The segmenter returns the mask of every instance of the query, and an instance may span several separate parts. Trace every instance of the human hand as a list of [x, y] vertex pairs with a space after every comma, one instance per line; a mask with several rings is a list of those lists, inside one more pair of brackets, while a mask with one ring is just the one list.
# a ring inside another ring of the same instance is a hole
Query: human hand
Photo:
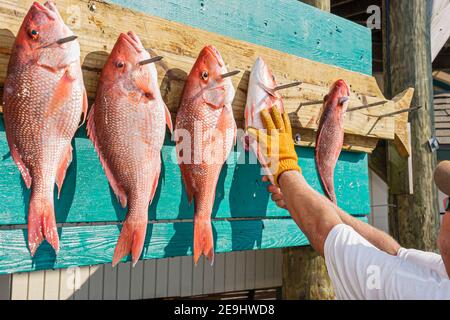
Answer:
[[247, 131], [249, 135], [258, 142], [260, 150], [262, 151], [271, 164], [268, 167], [274, 178], [275, 185], [279, 186], [278, 181], [279, 176], [284, 172], [292, 170], [302, 172], [298, 164], [298, 159], [292, 137], [292, 131], [290, 121], [287, 113], [286, 112], [281, 115], [277, 107], [275, 106], [270, 109], [270, 113], [265, 109], [260, 113], [263, 124], [266, 130], [260, 130], [253, 128], [248, 128]]
[[[274, 201], [279, 208], [288, 210], [287, 209], [286, 203], [284, 201], [283, 195], [280, 188], [272, 184], [270, 184], [267, 188], [268, 192], [272, 194], [271, 197], [272, 201]], [[269, 180], [267, 176], [264, 176], [262, 180], [265, 182], [269, 182]]]

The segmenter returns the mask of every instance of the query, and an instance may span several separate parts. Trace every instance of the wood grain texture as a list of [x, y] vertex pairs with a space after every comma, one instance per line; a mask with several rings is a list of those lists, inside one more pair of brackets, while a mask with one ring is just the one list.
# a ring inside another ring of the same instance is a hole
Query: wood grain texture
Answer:
[[[160, 17], [248, 42], [273, 48], [277, 50], [313, 60], [335, 65], [343, 68], [370, 75], [372, 71], [371, 35], [369, 30], [348, 20], [319, 11], [296, 0], [258, 0], [257, 5], [252, 1], [230, 0], [225, 1], [217, 0], [159, 0], [150, 2], [145, 0], [110, 0], [109, 2]], [[354, 44], [349, 46], [348, 38], [352, 38]], [[329, 10], [329, 1], [320, 0], [325, 7], [327, 1]]]
[[[77, 266], [93, 265], [111, 262], [112, 256], [119, 233], [119, 226], [107, 225], [95, 226], [63, 227], [60, 232], [61, 251], [57, 257], [47, 243], [42, 244], [35, 256], [32, 260], [25, 244], [26, 230], [0, 230], [0, 274], [48, 269], [67, 268]], [[279, 248], [304, 245], [308, 243], [306, 238], [291, 219], [266, 219], [258, 220], [224, 221], [226, 220], [213, 221], [213, 228], [215, 236], [215, 249], [216, 253], [236, 251]], [[192, 236], [193, 228], [191, 222], [180, 222], [178, 223], [165, 223], [149, 224], [147, 236], [143, 252], [142, 259], [158, 259], [168, 257], [192, 255]], [[122, 275], [128, 272], [128, 276], [123, 276], [124, 282], [129, 289], [129, 269], [124, 269], [127, 264], [123, 264], [118, 268], [110, 269], [107, 264], [104, 271], [105, 282], [104, 295], [114, 296], [114, 281], [122, 281]], [[76, 268], [62, 271], [66, 274], [67, 289], [73, 290], [72, 285], [76, 287]], [[167, 284], [159, 290], [157, 285], [157, 296], [161, 296], [167, 289]], [[360, 217], [363, 221], [367, 221], [367, 217]], [[283, 230], [283, 237], [280, 237], [280, 230]], [[117, 292], [117, 297], [123, 294]], [[157, 265], [157, 269], [164, 267]]]
[[[62, 8], [61, 14], [79, 37], [82, 53], [82, 64], [88, 96], [92, 99], [95, 95], [99, 73], [119, 33], [125, 30], [132, 29], [140, 36], [144, 44], [166, 58], [158, 65], [162, 96], [173, 113], [177, 111], [182, 88], [186, 77], [198, 53], [205, 44], [211, 43], [218, 47], [230, 69], [243, 70], [240, 75], [232, 78], [238, 93], [233, 102], [233, 109], [238, 123], [242, 124], [250, 68], [258, 56], [262, 56], [271, 67], [280, 83], [303, 81], [302, 87], [289, 89], [283, 92], [286, 110], [290, 113], [294, 129], [315, 132], [321, 104], [306, 105], [303, 103], [322, 99], [332, 82], [340, 78], [346, 79], [352, 87], [351, 106], [355, 106], [385, 100], [374, 78], [367, 75], [337, 67], [352, 60], [352, 53], [356, 51], [361, 59], [370, 51], [370, 34], [368, 30], [345, 20], [326, 14], [293, 0], [283, 0], [283, 7], [268, 0], [256, 8], [249, 2], [238, 2], [243, 11], [248, 10], [248, 14], [256, 20], [260, 19], [259, 15], [274, 14], [262, 10], [270, 3], [281, 16], [270, 29], [258, 34], [250, 29], [239, 28], [239, 34], [252, 39], [262, 37], [260, 42], [271, 48], [245, 42], [159, 18], [149, 16], [113, 5], [90, 0], [97, 9], [90, 11], [87, 0], [60, 0], [57, 5]], [[392, 111], [394, 107], [391, 101], [379, 107], [353, 112], [346, 115], [345, 132], [349, 135], [379, 139], [394, 139], [394, 118], [379, 119], [379, 115]], [[9, 1], [2, 3], [0, 13], [0, 85], [4, 80], [6, 67], [14, 37], [31, 1], [27, 0], [14, 5]], [[272, 49], [284, 38], [278, 38], [289, 29], [289, 23], [294, 28], [301, 26], [309, 31], [299, 31], [297, 40], [290, 36], [293, 45], [300, 50], [307, 48], [310, 42], [321, 44], [313, 51], [313, 61], [286, 53]], [[213, 14], [216, 33], [228, 34], [222, 26], [233, 26], [232, 19], [221, 12], [220, 18]], [[348, 139], [344, 147], [353, 150], [371, 151], [371, 144], [367, 145], [365, 139]], [[294, 24], [286, 18], [284, 22], [280, 22], [286, 15], [286, 8], [292, 8], [289, 17], [293, 11], [298, 13]], [[309, 144], [314, 141], [314, 134], [305, 134], [302, 143]], [[345, 66], [351, 70], [365, 64], [358, 61]], [[236, 6], [236, 0], [220, 4], [220, 8]], [[133, 7], [143, 9], [143, 1], [133, 1]], [[190, 23], [204, 17], [194, 17], [189, 10]], [[173, 3], [169, 1], [163, 5], [170, 7]], [[335, 20], [342, 21], [343, 25], [336, 24]], [[184, 0], [188, 2], [199, 2], [196, 0]], [[329, 54], [333, 59], [324, 58]], [[267, 38], [276, 37], [276, 41]], [[299, 16], [302, 23], [297, 22]], [[350, 36], [352, 41], [347, 41]]]
[[301, 0], [301, 2], [308, 4], [314, 7], [323, 11], [330, 12], [331, 8], [331, 1], [329, 0]]
[[[74, 142], [74, 159], [68, 170], [59, 201], [55, 196], [55, 209], [58, 221], [67, 223], [121, 221], [125, 218], [126, 210], [121, 208], [111, 190], [91, 142], [84, 134], [84, 128], [81, 128]], [[288, 217], [288, 213], [280, 209], [272, 202], [266, 188], [266, 184], [261, 182], [260, 167], [253, 155], [248, 160], [248, 154], [236, 148], [223, 170], [218, 184], [213, 217], [218, 218], [263, 217]], [[181, 178], [179, 167], [176, 162], [174, 144], [167, 138], [162, 152], [163, 166], [158, 189], [149, 211], [149, 220], [193, 219], [193, 206], [189, 206]], [[336, 192], [339, 206], [351, 214], [370, 214], [370, 204], [367, 155], [360, 153], [343, 152], [337, 164], [335, 175]], [[26, 224], [30, 191], [25, 188], [19, 172], [10, 155], [2, 122], [0, 122], [0, 155], [4, 156], [0, 163], [0, 190], [4, 190], [0, 195], [0, 224]], [[320, 192], [322, 192], [314, 162], [313, 149], [298, 147], [299, 161], [305, 177], [311, 186]]]
[[[402, 246], [416, 248], [421, 250], [432, 251], [436, 250], [436, 232], [439, 222], [439, 214], [437, 198], [437, 190], [433, 180], [433, 175], [436, 164], [436, 153], [432, 153], [428, 145], [428, 141], [434, 134], [434, 114], [430, 32], [429, 1], [412, 1], [400, 0], [398, 1], [389, 1], [389, 10], [390, 14], [387, 18], [390, 31], [387, 39], [389, 46], [388, 52], [390, 64], [386, 66], [386, 74], [387, 94], [391, 96], [402, 91], [409, 86], [415, 89], [412, 105], [423, 107], [410, 115], [411, 135], [412, 171], [413, 176], [410, 184], [408, 159], [401, 157], [391, 144], [388, 149], [388, 168], [389, 202], [395, 205], [389, 208], [389, 231]], [[413, 188], [413, 194], [409, 194], [411, 183]]]
[[315, 250], [308, 246], [306, 247], [296, 247], [283, 249], [283, 262], [282, 266], [283, 272], [282, 287], [283, 299], [290, 300], [331, 300], [335, 299], [334, 290], [328, 274], [324, 258], [319, 255]]

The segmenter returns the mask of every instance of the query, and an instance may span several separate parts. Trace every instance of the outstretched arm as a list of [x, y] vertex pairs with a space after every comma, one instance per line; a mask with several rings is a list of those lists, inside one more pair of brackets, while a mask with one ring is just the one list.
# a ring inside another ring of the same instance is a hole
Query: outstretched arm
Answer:
[[[330, 230], [328, 224], [336, 219], [330, 220], [328, 217], [330, 213], [339, 218], [341, 223], [347, 224], [377, 248], [391, 255], [397, 255], [400, 246], [392, 237], [380, 230], [349, 215], [326, 198], [318, 193], [310, 187], [302, 176], [296, 178], [293, 173], [287, 172], [280, 176], [279, 180], [281, 189], [271, 184], [268, 189], [272, 194], [272, 199], [276, 202], [279, 207], [288, 209], [293, 218], [308, 237], [313, 244], [311, 238], [316, 237], [318, 242], [312, 246], [321, 253], [320, 248], [322, 248], [327, 235]], [[314, 231], [312, 226], [303, 225], [307, 223], [318, 224]], [[295, 188], [304, 189], [302, 193], [297, 194], [297, 190], [290, 190]], [[310, 239], [305, 228], [311, 229], [312, 234]], [[314, 204], [315, 200], [323, 203], [317, 207]], [[311, 198], [315, 199], [311, 204], [307, 199]], [[305, 198], [303, 193], [311, 194]], [[299, 220], [312, 220], [303, 222]], [[293, 180], [300, 180], [294, 183]], [[309, 216], [314, 216], [314, 218], [309, 218]]]
[[260, 146], [267, 151], [267, 157], [271, 161], [270, 169], [279, 188], [274, 186], [269, 187], [269, 191], [273, 193], [272, 199], [281, 207], [286, 207], [293, 218], [308, 238], [312, 246], [322, 255], [324, 254], [324, 243], [331, 229], [338, 224], [344, 223], [350, 225], [362, 236], [379, 249], [396, 256], [400, 246], [392, 237], [354, 218], [347, 214], [326, 198], [311, 188], [303, 177], [298, 163], [298, 159], [292, 137], [292, 130], [287, 113], [281, 114], [276, 106], [268, 110], [262, 110], [261, 117], [267, 132], [248, 127], [248, 134], [259, 142]]

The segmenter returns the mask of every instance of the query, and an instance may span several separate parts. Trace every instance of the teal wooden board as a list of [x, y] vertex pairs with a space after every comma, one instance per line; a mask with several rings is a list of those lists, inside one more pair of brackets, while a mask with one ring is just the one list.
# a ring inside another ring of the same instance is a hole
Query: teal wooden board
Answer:
[[[58, 223], [123, 221], [127, 210], [121, 208], [111, 190], [92, 144], [85, 134], [85, 128], [81, 127], [74, 141], [74, 159], [67, 173], [60, 199], [57, 199], [55, 190], [55, 208]], [[280, 210], [270, 199], [270, 195], [266, 190], [267, 183], [261, 183], [260, 168], [253, 157], [253, 164], [236, 164], [249, 154], [235, 152], [233, 161], [225, 165], [218, 183], [213, 216], [215, 218], [270, 217], [284, 217], [289, 216], [284, 210]], [[175, 156], [175, 145], [167, 138], [162, 152], [163, 166], [158, 189], [149, 211], [149, 220], [193, 219], [193, 207], [188, 204], [178, 164], [172, 160]], [[350, 214], [361, 215], [370, 214], [370, 204], [368, 162], [367, 154], [343, 152], [336, 167], [336, 191], [339, 205]], [[25, 187], [18, 170], [10, 156], [2, 121], [0, 121], [0, 203], [0, 225], [26, 224], [30, 191]], [[304, 175], [312, 187], [322, 192], [315, 166], [313, 148], [297, 148]]]
[[[26, 230], [0, 230], [0, 274], [6, 274], [30, 271], [108, 263], [112, 261], [112, 257], [119, 232], [119, 226], [111, 225], [96, 226], [64, 227], [60, 231], [61, 252], [56, 257], [53, 250], [45, 241], [39, 248], [34, 258], [30, 257], [26, 244]], [[215, 249], [217, 253], [234, 251], [279, 248], [294, 246], [303, 246], [309, 243], [292, 219], [267, 219], [265, 220], [243, 221], [213, 221], [213, 228], [215, 243]], [[181, 222], [177, 223], [165, 223], [149, 224], [142, 259], [148, 259], [192, 255], [192, 243], [193, 227], [191, 222]], [[366, 222], [366, 217], [359, 218]]]
[[221, 0], [108, 0], [113, 3], [159, 17], [189, 25], [244, 41], [268, 47], [298, 56], [370, 75], [372, 74], [372, 54], [371, 33], [369, 29], [337, 16], [322, 11], [296, 0], [260, 0], [256, 1], [229, 0], [225, 1]]

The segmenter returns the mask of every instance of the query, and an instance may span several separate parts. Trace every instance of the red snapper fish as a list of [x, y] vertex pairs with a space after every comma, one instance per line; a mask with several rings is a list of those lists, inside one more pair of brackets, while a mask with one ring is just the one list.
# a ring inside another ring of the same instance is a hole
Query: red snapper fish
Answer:
[[28, 244], [32, 257], [45, 238], [58, 254], [59, 243], [54, 210], [54, 184], [56, 183], [60, 193], [66, 173], [72, 159], [72, 150], [71, 141], [78, 127], [83, 113], [87, 112], [87, 101], [80, 64], [80, 47], [71, 30], [66, 26], [55, 5], [48, 1], [44, 5], [34, 2], [26, 15], [16, 38], [8, 68], [4, 91], [4, 116], [6, 135], [12, 158], [18, 167], [27, 188], [31, 188], [31, 192], [28, 215]]
[[115, 250], [112, 263], [114, 267], [125, 256], [131, 252], [133, 266], [137, 263], [142, 253], [148, 221], [148, 208], [157, 188], [161, 167], [161, 150], [164, 142], [166, 122], [170, 130], [172, 130], [170, 113], [162, 99], [157, 80], [157, 71], [153, 59], [143, 46], [139, 38], [131, 31], [120, 35], [101, 73], [97, 90], [96, 99], [88, 116], [88, 134], [94, 145], [111, 187], [123, 207], [128, 206], [128, 212], [120, 233]]
[[231, 105], [235, 91], [229, 76], [234, 73], [228, 73], [224, 62], [218, 50], [212, 46], [206, 46], [200, 53], [188, 77], [184, 88], [180, 105], [176, 120], [176, 135], [175, 133], [177, 155], [189, 203], [195, 200], [194, 227], [194, 243], [193, 248], [194, 260], [195, 264], [203, 253], [213, 265], [214, 253], [213, 236], [211, 222], [211, 215], [214, 203], [216, 187], [221, 170], [234, 144], [236, 135], [236, 128]]
[[320, 118], [316, 140], [315, 153], [315, 159], [316, 165], [320, 178], [322, 186], [326, 196], [335, 203], [337, 202], [334, 187], [334, 170], [343, 146], [344, 138], [344, 119], [349, 103], [350, 89], [347, 83], [343, 80], [338, 80], [332, 86], [329, 93], [324, 97], [324, 101], [321, 118]]
[[[246, 129], [250, 127], [258, 129], [265, 129], [261, 119], [260, 112], [266, 109], [269, 110], [273, 107], [277, 106], [281, 113], [284, 113], [284, 104], [281, 96], [275, 89], [277, 85], [275, 78], [268, 66], [262, 58], [258, 57], [251, 71], [248, 88], [247, 99], [244, 116], [245, 116], [245, 125]], [[249, 148], [257, 157], [265, 173], [271, 182], [274, 183], [272, 174], [270, 173], [268, 160], [260, 149], [256, 140], [246, 135], [243, 142], [244, 147], [248, 152]]]

